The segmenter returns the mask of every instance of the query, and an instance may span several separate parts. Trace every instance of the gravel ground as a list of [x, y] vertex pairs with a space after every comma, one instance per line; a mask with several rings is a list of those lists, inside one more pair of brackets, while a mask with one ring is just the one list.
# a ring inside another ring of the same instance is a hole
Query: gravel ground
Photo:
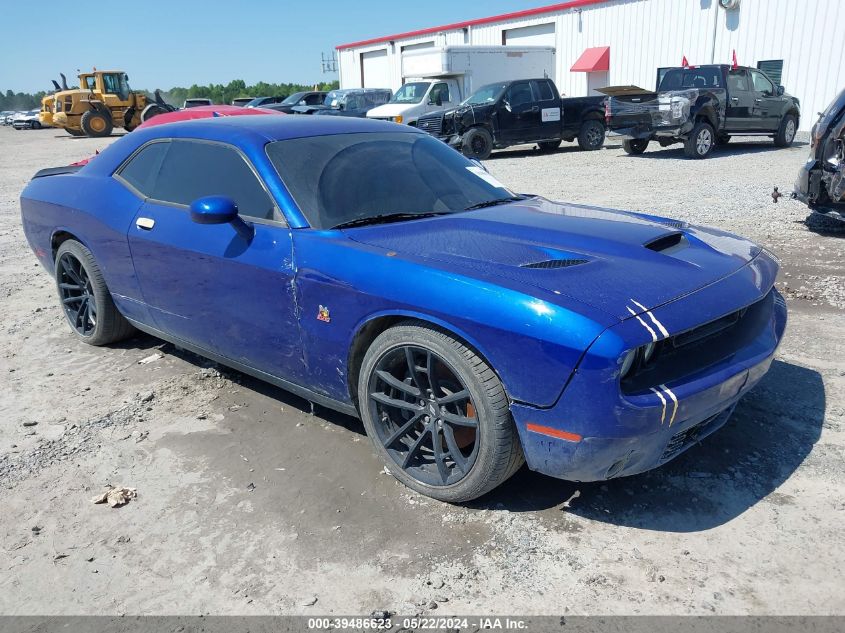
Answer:
[[[788, 299], [791, 320], [783, 346], [766, 380], [742, 401], [729, 425], [663, 468], [639, 476], [595, 484], [561, 482], [523, 470], [498, 490], [468, 507], [449, 506], [413, 494], [382, 471], [357, 420], [319, 409], [312, 415], [307, 402], [142, 335], [112, 348], [91, 348], [72, 340], [57, 305], [52, 282], [30, 253], [20, 228], [18, 195], [33, 172], [93, 154], [114, 139], [76, 139], [54, 130], [16, 132], [0, 127], [0, 373], [4, 378], [0, 401], [0, 614], [168, 614], [369, 613], [380, 608], [402, 613], [655, 614], [843, 614], [841, 582], [845, 560], [843, 459], [845, 402], [843, 236], [805, 225], [807, 209], [786, 199], [771, 203], [772, 186], [787, 193], [807, 152], [806, 139], [783, 151], [764, 141], [735, 142], [706, 161], [685, 160], [679, 148], [656, 149], [628, 158], [615, 141], [596, 153], [581, 153], [571, 144], [548, 156], [526, 147], [498, 153], [486, 163], [492, 173], [515, 189], [562, 200], [653, 212], [735, 231], [766, 245], [784, 261], [779, 285]], [[137, 488], [138, 497], [117, 510], [90, 502], [107, 484]]]

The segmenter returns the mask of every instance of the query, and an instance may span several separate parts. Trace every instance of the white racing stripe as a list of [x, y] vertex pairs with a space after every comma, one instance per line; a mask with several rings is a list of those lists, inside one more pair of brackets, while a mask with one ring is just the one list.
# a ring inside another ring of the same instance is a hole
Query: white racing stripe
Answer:
[[676, 396], [665, 384], [661, 384], [660, 387], [672, 400], [674, 404], [673, 412], [669, 422], [670, 428], [674, 421], [679, 408], [679, 404], [678, 400]]
[[667, 401], [660, 392], [654, 388], [649, 389], [654, 393], [655, 393], [662, 403], [661, 427], [665, 421]]
[[630, 308], [631, 307], [626, 306], [626, 308], [631, 314], [633, 316], [637, 319], [644, 328], [648, 330], [651, 335], [654, 342], [657, 342], [658, 338], [657, 335], [653, 329], [645, 323], [641, 317], [637, 315], [635, 311]]
[[644, 311], [659, 330], [664, 337], [667, 338], [670, 336], [668, 332], [661, 322], [654, 316], [652, 312], [645, 307], [645, 306], [633, 299], [631, 299], [632, 303], [633, 303]]

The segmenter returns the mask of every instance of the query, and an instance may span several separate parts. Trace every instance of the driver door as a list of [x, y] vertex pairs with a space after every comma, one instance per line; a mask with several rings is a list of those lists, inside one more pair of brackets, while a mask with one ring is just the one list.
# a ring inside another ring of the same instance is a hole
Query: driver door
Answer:
[[754, 118], [753, 125], [754, 129], [765, 131], [775, 131], [779, 128], [781, 110], [784, 98], [778, 95], [774, 84], [761, 72], [750, 69], [748, 72], [751, 77], [755, 96]]
[[[233, 146], [214, 142], [182, 139], [148, 144], [121, 169], [117, 177], [145, 199], [127, 233], [136, 275], [155, 326], [166, 334], [223, 357], [286, 379], [295, 380], [302, 372], [302, 355], [296, 309], [291, 235], [269, 193], [243, 154]], [[236, 201], [241, 217], [255, 228], [252, 239], [243, 238], [229, 224], [203, 225], [192, 222], [188, 205], [195, 199], [210, 195], [223, 195]]]
[[512, 84], [500, 101], [498, 113], [500, 125], [500, 135], [503, 140], [513, 143], [537, 138], [540, 126], [540, 108], [534, 99], [529, 81], [519, 81]]

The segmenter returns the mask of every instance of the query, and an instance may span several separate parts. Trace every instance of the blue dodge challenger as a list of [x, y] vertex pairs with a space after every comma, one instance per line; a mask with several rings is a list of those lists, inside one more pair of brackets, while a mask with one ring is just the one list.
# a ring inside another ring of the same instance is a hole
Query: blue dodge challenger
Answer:
[[377, 453], [397, 479], [421, 493], [453, 503], [474, 499], [506, 480], [525, 462], [535, 471], [574, 481], [594, 481], [635, 474], [662, 465], [726, 423], [738, 400], [766, 374], [786, 326], [786, 303], [774, 287], [778, 264], [768, 251], [736, 235], [650, 215], [556, 202], [511, 191], [478, 164], [415, 128], [377, 121], [326, 117], [228, 117], [154, 126], [122, 137], [84, 167], [50, 168], [37, 173], [21, 195], [23, 227], [35, 255], [55, 278], [58, 296], [74, 335], [95, 346], [112, 343], [141, 330], [339, 411], [360, 417]]

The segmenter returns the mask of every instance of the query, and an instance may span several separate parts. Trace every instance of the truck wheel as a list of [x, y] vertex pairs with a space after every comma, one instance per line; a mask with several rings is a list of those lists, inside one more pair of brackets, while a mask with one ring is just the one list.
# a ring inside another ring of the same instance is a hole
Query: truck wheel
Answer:
[[774, 138], [774, 144], [778, 147], [787, 147], [791, 145], [795, 137], [797, 129], [797, 120], [795, 116], [791, 114], [787, 114], [782, 120], [778, 130]]
[[602, 147], [605, 137], [605, 127], [598, 119], [592, 119], [584, 122], [581, 126], [577, 139], [579, 147], [583, 150], [588, 151], [596, 150]]
[[39, 121], [33, 121], [32, 123], [31, 121], [30, 128], [33, 129], [41, 129], [41, 125]]
[[640, 155], [645, 151], [649, 143], [649, 139], [628, 139], [623, 141], [623, 150], [630, 155]]
[[698, 121], [688, 137], [684, 142], [684, 151], [687, 157], [691, 158], [700, 159], [708, 157], [711, 153], [715, 145], [715, 133], [713, 128], [707, 121]]
[[550, 141], [538, 142], [537, 144], [539, 148], [542, 152], [552, 152], [559, 148], [561, 144], [560, 139], [556, 141]]
[[110, 117], [98, 110], [90, 110], [83, 113], [80, 123], [82, 129], [87, 136], [92, 137], [108, 137], [112, 132], [113, 128], [113, 124]]
[[471, 128], [464, 136], [462, 142], [462, 153], [469, 158], [474, 158], [480, 160], [485, 160], [491, 155], [493, 142], [492, 137], [486, 129], [482, 128]]

